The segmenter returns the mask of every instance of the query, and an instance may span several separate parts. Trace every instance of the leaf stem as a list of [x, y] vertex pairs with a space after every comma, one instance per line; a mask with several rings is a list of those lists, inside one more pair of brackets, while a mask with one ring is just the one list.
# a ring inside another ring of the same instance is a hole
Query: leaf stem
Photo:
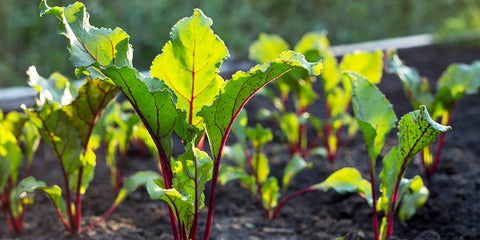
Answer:
[[312, 187], [308, 187], [300, 190], [294, 193], [293, 193], [280, 202], [274, 211], [272, 219], [274, 219], [278, 217], [279, 213], [286, 203], [287, 203], [294, 198], [303, 194], [314, 191], [317, 191], [318, 189]]

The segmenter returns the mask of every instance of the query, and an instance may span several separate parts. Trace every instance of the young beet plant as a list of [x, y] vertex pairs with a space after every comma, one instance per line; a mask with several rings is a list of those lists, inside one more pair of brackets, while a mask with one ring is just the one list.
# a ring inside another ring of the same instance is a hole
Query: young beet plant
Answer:
[[[113, 30], [91, 26], [88, 20], [89, 16], [83, 4], [77, 3], [64, 7], [50, 7], [42, 0], [41, 7], [42, 14], [53, 14], [61, 20], [60, 30], [69, 40], [70, 62], [81, 72], [104, 79], [105, 83], [113, 83], [127, 97], [148, 131], [158, 151], [158, 163], [162, 177], [151, 177], [147, 182], [146, 186], [151, 198], [165, 201], [168, 205], [171, 225], [174, 239], [195, 239], [197, 235], [197, 226], [200, 210], [204, 205], [204, 185], [211, 180], [211, 188], [207, 218], [203, 238], [208, 240], [212, 223], [215, 192], [223, 149], [232, 125], [241, 109], [252, 96], [265, 85], [292, 70], [301, 68], [313, 75], [319, 75], [322, 69], [322, 63], [308, 63], [302, 55], [291, 51], [282, 53], [280, 57], [269, 63], [258, 65], [247, 72], [237, 72], [229, 81], [224, 81], [218, 73], [223, 61], [229, 54], [222, 40], [211, 31], [212, 21], [196, 8], [192, 16], [181, 20], [172, 28], [170, 41], [166, 43], [161, 54], [156, 57], [150, 69], [151, 79], [144, 76], [132, 66], [132, 49], [129, 43], [129, 36], [119, 28]], [[181, 139], [186, 151], [175, 159], [172, 156], [173, 132]], [[206, 131], [212, 156], [202, 151]]]
[[[273, 102], [276, 109], [272, 112], [265, 110], [258, 113], [263, 117], [273, 116], [286, 138], [289, 146], [289, 150], [292, 155], [297, 154], [305, 158], [313, 154], [325, 154], [325, 147], [327, 157], [330, 162], [334, 162], [340, 145], [342, 129], [346, 126], [350, 126], [349, 135], [353, 135], [356, 130], [355, 122], [348, 112], [351, 99], [350, 94], [350, 83], [343, 81], [340, 72], [346, 70], [355, 71], [367, 76], [373, 83], [379, 83], [382, 75], [383, 64], [381, 51], [369, 52], [357, 52], [345, 55], [339, 65], [330, 47], [326, 34], [322, 32], [312, 32], [304, 35], [294, 48], [295, 51], [304, 54], [309, 61], [323, 60], [324, 70], [320, 77], [322, 93], [315, 92], [314, 85], [316, 79], [298, 71], [289, 72], [273, 83], [274, 89], [264, 89], [265, 93]], [[281, 52], [289, 49], [288, 43], [279, 36], [272, 34], [262, 34], [250, 47], [249, 57], [253, 60], [260, 63], [272, 60]], [[324, 100], [325, 107], [324, 118], [314, 115], [310, 112], [320, 95]], [[310, 122], [316, 131], [315, 139], [308, 141], [307, 136], [307, 130]], [[289, 109], [289, 102], [293, 102], [294, 110]], [[319, 142], [323, 142], [323, 147], [319, 147]]]
[[96, 162], [96, 157], [94, 150], [99, 146], [99, 139], [92, 136], [93, 129], [102, 112], [109, 102], [115, 97], [118, 91], [113, 84], [97, 79], [87, 78], [78, 91], [73, 88], [67, 78], [57, 73], [52, 74], [48, 79], [41, 77], [33, 66], [27, 72], [30, 78], [29, 84], [37, 90], [38, 96], [34, 108], [24, 108], [31, 121], [35, 125], [46, 144], [50, 146], [59, 164], [63, 181], [63, 189], [57, 185], [48, 188], [44, 183], [22, 189], [23, 194], [39, 189], [46, 193], [53, 202], [59, 218], [69, 233], [80, 233], [83, 229], [92, 227], [109, 215], [120, 202], [124, 200], [127, 193], [135, 190], [137, 186], [141, 185], [142, 178], [137, 176], [132, 177], [126, 187], [120, 191], [117, 198], [110, 208], [100, 220], [84, 228], [82, 226], [82, 196], [86, 191], [92, 179]]
[[[254, 128], [247, 127], [247, 119], [246, 112], [242, 111], [232, 129], [238, 141], [233, 146], [226, 148], [225, 157], [232, 160], [235, 164], [231, 166], [222, 165], [220, 170], [219, 177], [219, 182], [223, 185], [232, 180], [240, 180], [243, 186], [250, 191], [259, 207], [263, 212], [263, 218], [273, 219], [277, 217], [281, 209], [287, 202], [300, 193], [297, 193], [287, 198], [287, 193], [288, 187], [292, 179], [301, 171], [311, 165], [298, 155], [294, 155], [285, 166], [280, 188], [278, 179], [270, 174], [270, 166], [268, 157], [263, 151], [264, 146], [273, 139], [273, 135], [270, 129], [266, 129], [259, 125]], [[248, 150], [247, 139], [253, 146], [253, 153]], [[308, 192], [302, 189], [301, 193]]]
[[[459, 100], [464, 96], [477, 93], [480, 86], [480, 62], [475, 62], [469, 65], [465, 64], [453, 64], [448, 67], [437, 82], [437, 92], [434, 96], [430, 90], [429, 82], [426, 78], [422, 78], [415, 69], [409, 67], [403, 64], [394, 50], [390, 50], [386, 52], [386, 71], [397, 75], [402, 82], [405, 94], [413, 107], [417, 109], [419, 105], [427, 105], [431, 106], [432, 118], [440, 121], [443, 125], [447, 125], [451, 123], [453, 112]], [[426, 177], [431, 177], [437, 170], [446, 135], [441, 135], [434, 148], [430, 144], [422, 150], [422, 167]]]
[[[441, 134], [452, 128], [434, 122], [430, 117], [425, 106], [419, 105], [420, 109], [406, 114], [398, 121], [398, 144], [389, 151], [383, 159], [383, 167], [380, 174], [380, 191], [376, 191], [377, 181], [375, 176], [376, 160], [382, 149], [387, 135], [394, 126], [397, 119], [391, 105], [378, 88], [361, 75], [347, 71], [343, 76], [351, 81], [352, 87], [353, 110], [357, 121], [365, 139], [369, 158], [371, 191], [365, 191], [365, 181], [351, 181], [351, 190], [355, 190], [366, 196], [367, 200], [373, 208], [373, 218], [375, 239], [390, 239], [392, 233], [395, 214], [398, 209], [401, 220], [408, 220], [419, 207], [423, 205], [428, 197], [428, 191], [423, 185], [422, 179], [417, 176], [410, 180], [404, 178], [408, 165], [417, 153], [437, 138]], [[384, 213], [379, 227], [377, 210]]]
[[[30, 123], [25, 115], [17, 112], [10, 112], [5, 117], [3, 113], [0, 109], [0, 206], [0, 210], [5, 216], [5, 221], [9, 229], [17, 233], [21, 233], [26, 211], [26, 205], [33, 203], [33, 194], [21, 194], [23, 189], [43, 185], [43, 182], [35, 181], [31, 176], [29, 178], [32, 161], [40, 140], [40, 136], [34, 126]], [[24, 160], [26, 166], [21, 167]], [[20, 176], [24, 178], [18, 183]]]
[[127, 156], [127, 152], [130, 148], [138, 150], [139, 154], [145, 157], [146, 149], [147, 147], [154, 152], [156, 151], [152, 140], [146, 129], [138, 116], [134, 111], [130, 103], [126, 101], [122, 103], [114, 101], [107, 108], [98, 123], [102, 126], [96, 128], [94, 133], [102, 138], [107, 150], [105, 158], [106, 164], [110, 170], [111, 176], [111, 183], [114, 189], [117, 191], [121, 189], [123, 182], [123, 170]]

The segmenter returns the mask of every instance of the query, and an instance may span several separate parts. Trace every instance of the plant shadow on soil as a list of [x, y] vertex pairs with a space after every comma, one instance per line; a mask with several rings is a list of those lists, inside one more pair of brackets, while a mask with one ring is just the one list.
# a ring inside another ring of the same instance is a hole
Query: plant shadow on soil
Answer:
[[[430, 191], [430, 197], [427, 202], [410, 221], [404, 223], [396, 219], [393, 239], [480, 239], [480, 157], [479, 132], [477, 128], [480, 124], [480, 98], [478, 94], [461, 99], [453, 116], [452, 124], [453, 130], [448, 132], [438, 172], [426, 184]], [[311, 192], [296, 198], [286, 205], [282, 211], [279, 218], [273, 221], [264, 220], [248, 192], [235, 181], [224, 186], [218, 185], [211, 239], [333, 239], [340, 237], [347, 239], [373, 239], [371, 211], [365, 200], [354, 194], [340, 195], [333, 192]], [[23, 234], [17, 236], [8, 232], [3, 217], [0, 221], [0, 239], [172, 239], [166, 204], [150, 200], [145, 190], [141, 189], [130, 195], [105, 222], [94, 228], [73, 236], [68, 236], [58, 218], [50, 201], [41, 193], [36, 194], [36, 203], [28, 207]], [[408, 65], [416, 68], [422, 76], [426, 76], [432, 81], [437, 80], [450, 63], [470, 63], [480, 58], [479, 48], [460, 47], [430, 46], [427, 47], [399, 50], [399, 56]], [[331, 165], [324, 159], [318, 157], [309, 159], [315, 166], [302, 172], [293, 180], [290, 190], [294, 191], [322, 181], [335, 170], [347, 166], [357, 167], [366, 178], [368, 171], [367, 157], [362, 136], [358, 134], [341, 149], [336, 163]], [[110, 205], [114, 199], [113, 192], [109, 184], [109, 174], [102, 160], [104, 156], [98, 156], [95, 179], [84, 197], [83, 206], [84, 224], [94, 222]], [[393, 105], [398, 117], [412, 110], [404, 96], [398, 79], [394, 75], [384, 74], [380, 88]], [[56, 160], [52, 158], [44, 144], [39, 151], [34, 163], [34, 176], [51, 184], [56, 183], [61, 178]], [[286, 163], [286, 148], [276, 145], [267, 148], [267, 154], [271, 160], [273, 174], [278, 177]], [[152, 159], [139, 157], [132, 153], [126, 164], [126, 171], [131, 172], [147, 169], [156, 169]], [[249, 112], [253, 112], [266, 101], [256, 96], [246, 107]], [[421, 173], [417, 166], [413, 163], [407, 171], [407, 178]], [[385, 148], [389, 149], [396, 141], [393, 133]], [[203, 230], [204, 222], [199, 222], [199, 231]], [[202, 211], [203, 218], [207, 212], [205, 207]], [[312, 109], [313, 113], [322, 109]]]

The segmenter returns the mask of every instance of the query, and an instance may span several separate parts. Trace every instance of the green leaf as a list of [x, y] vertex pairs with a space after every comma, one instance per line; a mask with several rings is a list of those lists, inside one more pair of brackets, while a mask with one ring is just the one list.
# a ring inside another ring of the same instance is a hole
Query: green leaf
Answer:
[[16, 198], [21, 199], [26, 198], [28, 194], [33, 193], [36, 189], [40, 188], [44, 188], [46, 187], [46, 183], [42, 181], [37, 181], [34, 177], [30, 176], [21, 180], [18, 184], [15, 190], [15, 194]]
[[128, 67], [119, 68], [111, 67], [103, 70], [104, 74], [110, 78], [125, 95], [129, 100], [139, 115], [152, 136], [156, 144], [163, 143], [162, 147], [168, 158], [171, 154], [171, 144], [167, 141], [170, 137], [177, 121], [177, 111], [172, 94], [162, 81], [155, 79], [150, 79], [146, 78], [135, 69]]
[[371, 193], [370, 184], [367, 180], [363, 179], [359, 171], [354, 168], [346, 167], [332, 173], [326, 180], [320, 183], [316, 184], [310, 187], [320, 190], [325, 191], [332, 189], [341, 194], [348, 193], [358, 193], [364, 196], [370, 204], [372, 196]]
[[309, 71], [311, 75], [319, 75], [323, 67], [321, 63], [308, 63], [301, 54], [289, 51], [281, 54], [280, 58], [276, 59], [275, 61], [254, 67], [248, 72], [238, 72], [233, 76], [231, 80], [225, 82], [222, 87], [219, 95], [214, 101], [212, 105], [204, 107], [198, 114], [205, 119], [206, 128], [212, 152], [214, 157], [214, 161], [218, 160], [221, 154], [221, 148], [226, 140], [233, 122], [242, 108], [246, 103], [257, 91], [270, 82], [276, 79], [286, 73], [296, 68], [303, 68]]
[[437, 123], [431, 119], [426, 107], [422, 105], [419, 110], [414, 111], [404, 115], [398, 124], [399, 134], [398, 133], [399, 143], [399, 154], [402, 159], [409, 162], [418, 152], [436, 139], [441, 134], [451, 129], [451, 127], [442, 125]]
[[434, 108], [433, 115], [434, 119], [445, 113], [450, 114], [456, 102], [464, 96], [478, 93], [480, 86], [480, 61], [477, 61], [469, 65], [463, 64], [454, 64], [450, 65], [437, 82], [437, 89], [438, 91], [435, 97], [433, 106]]
[[[320, 52], [330, 51], [328, 50], [330, 46], [325, 30], [321, 32], [310, 32], [303, 35], [299, 42], [295, 45], [294, 51], [301, 53], [306, 57], [307, 61], [319, 61], [321, 57]], [[336, 60], [334, 65], [330, 66], [336, 66]], [[325, 65], [325, 71], [327, 68]]]
[[392, 106], [385, 97], [375, 85], [359, 74], [351, 72], [348, 72], [343, 75], [349, 78], [352, 86], [352, 103], [355, 116], [357, 121], [364, 136], [367, 145], [367, 149], [372, 166], [375, 166], [375, 161], [384, 145], [386, 136], [394, 126], [397, 119], [392, 107]]
[[23, 132], [21, 137], [21, 141], [24, 147], [24, 150], [27, 162], [27, 167], [29, 167], [33, 161], [34, 155], [39, 146], [40, 142], [40, 135], [36, 127], [30, 122], [25, 122], [23, 128]]
[[246, 128], [245, 132], [247, 136], [251, 141], [255, 149], [259, 149], [263, 147], [266, 143], [270, 142], [273, 138], [273, 134], [269, 128], [264, 128], [258, 123], [255, 128]]
[[52, 8], [47, 5], [46, 0], [42, 0], [40, 4], [41, 15], [50, 14], [58, 17], [61, 22], [59, 28], [59, 32], [70, 40], [69, 51], [69, 58], [73, 65], [78, 68], [83, 67], [87, 67], [96, 63], [103, 67], [110, 66], [115, 66], [120, 67], [132, 65], [132, 55], [133, 51], [129, 43], [129, 36], [122, 30], [118, 28], [113, 30], [104, 28], [97, 28], [89, 24], [89, 15], [86, 10], [85, 6], [81, 3], [77, 2], [66, 7], [54, 7]]
[[373, 52], [368, 52], [356, 51], [350, 54], [346, 54], [343, 58], [339, 66], [339, 71], [348, 71], [355, 72], [363, 76], [371, 82], [371, 83], [376, 84], [380, 83], [382, 77], [383, 71], [383, 55], [382, 51], [378, 50]]
[[282, 38], [279, 35], [273, 34], [260, 33], [259, 38], [250, 45], [249, 50], [249, 59], [250, 59], [258, 63], [263, 63], [271, 61], [275, 59], [284, 51], [289, 50], [289, 46], [287, 42]]
[[252, 156], [252, 160], [253, 168], [254, 169], [257, 180], [260, 184], [267, 180], [267, 178], [270, 172], [269, 162], [267, 156], [262, 153], [258, 154], [256, 154]]
[[18, 171], [21, 164], [22, 158], [22, 153], [14, 134], [10, 131], [7, 125], [0, 122], [0, 184], [0, 189], [4, 189], [9, 179], [15, 183], [17, 179], [18, 175]]
[[113, 85], [107, 82], [96, 79], [88, 79], [86, 83], [81, 86], [78, 90], [78, 96], [69, 104], [63, 107], [62, 110], [72, 119], [73, 123], [78, 131], [80, 136], [83, 148], [87, 148], [91, 135], [93, 129], [98, 119], [106, 107], [115, 97], [119, 90]]
[[116, 205], [120, 204], [127, 196], [129, 194], [130, 194], [140, 187], [145, 185], [150, 181], [154, 179], [161, 182], [162, 181], [162, 177], [157, 173], [152, 171], [141, 171], [137, 172], [133, 175], [127, 178], [123, 183], [122, 187], [118, 193], [114, 203]]
[[270, 210], [274, 208], [278, 205], [278, 200], [280, 195], [278, 183], [276, 178], [271, 176], [262, 184], [261, 189], [261, 194], [262, 204], [264, 208]]
[[287, 164], [284, 169], [282, 184], [282, 192], [286, 191], [291, 181], [299, 172], [308, 167], [311, 167], [312, 164], [307, 163], [303, 158], [298, 155], [294, 155]]
[[244, 147], [239, 143], [237, 143], [232, 146], [225, 146], [223, 152], [224, 157], [231, 160], [238, 166], [242, 169], [245, 169], [246, 165], [246, 159]]
[[238, 180], [244, 181], [242, 180], [246, 179], [251, 177], [242, 169], [238, 167], [229, 166], [221, 165], [219, 171], [218, 180], [222, 185], [226, 185], [226, 184], [231, 181]]
[[297, 145], [300, 140], [299, 138], [300, 124], [298, 120], [297, 115], [294, 113], [289, 112], [289, 113], [284, 114], [280, 119], [280, 123], [279, 124], [282, 131], [286, 136], [289, 144], [292, 145]]
[[[146, 186], [151, 199], [161, 200], [166, 201], [175, 212], [175, 215], [180, 216], [182, 223], [185, 227], [186, 231], [190, 230], [193, 223], [193, 220], [196, 210], [200, 210], [204, 205], [204, 196], [203, 192], [206, 182], [210, 180], [212, 176], [213, 161], [210, 158], [207, 153], [193, 148], [192, 144], [188, 144], [186, 147], [186, 152], [177, 158], [174, 170], [174, 177], [171, 189], [165, 189], [163, 182], [159, 179], [148, 181]], [[198, 208], [194, 207], [198, 203]]]
[[408, 187], [404, 193], [399, 211], [399, 217], [402, 221], [406, 221], [410, 219], [416, 212], [419, 208], [425, 204], [428, 198], [429, 192], [427, 188], [423, 185], [423, 181], [420, 176], [415, 176], [413, 179], [409, 180], [402, 179], [408, 183]]
[[205, 105], [210, 105], [215, 97], [218, 93], [218, 89], [222, 85], [223, 81], [219, 74], [219, 68], [224, 59], [229, 55], [227, 48], [221, 39], [216, 35], [210, 27], [213, 21], [202, 13], [201, 9], [195, 9], [192, 16], [181, 20], [172, 28], [171, 35], [171, 40], [163, 48], [162, 53], [155, 58], [152, 64], [150, 71], [152, 77], [156, 77], [165, 81], [166, 85], [172, 89], [178, 98], [177, 107], [187, 112], [187, 121], [192, 125], [199, 126], [203, 119], [196, 114]]
[[[398, 147], [392, 148], [382, 161], [384, 165], [380, 175], [381, 180], [380, 187], [382, 194], [381, 198], [379, 201], [379, 209], [383, 209], [387, 213], [390, 211], [392, 198], [397, 180], [403, 178], [406, 168], [417, 153], [429, 144], [433, 142], [439, 135], [451, 129], [451, 127], [442, 125], [435, 122], [431, 119], [427, 111], [426, 107], [422, 105], [419, 110], [413, 111], [408, 113], [402, 117], [398, 124], [399, 133], [398, 134], [399, 142]], [[400, 199], [403, 195], [399, 194], [396, 198]]]
[[82, 163], [79, 158], [83, 151], [83, 150], [79, 133], [74, 124], [72, 119], [61, 109], [58, 103], [47, 101], [41, 108], [33, 109], [24, 109], [32, 122], [37, 128], [42, 138], [52, 149], [57, 158], [61, 160], [66, 173], [71, 174], [80, 167]]
[[432, 103], [433, 99], [427, 79], [421, 77], [416, 70], [405, 65], [403, 63], [398, 56], [395, 50], [390, 50], [386, 52], [385, 60], [386, 67], [386, 71], [389, 73], [396, 74], [400, 79], [406, 95], [409, 100], [414, 108], [418, 108], [422, 104], [426, 105], [430, 105]]
[[43, 105], [47, 99], [51, 101], [57, 102], [61, 105], [66, 105], [72, 102], [77, 95], [75, 88], [72, 86], [67, 78], [59, 73], [54, 73], [50, 75], [48, 79], [45, 78], [39, 75], [35, 67], [36, 66], [30, 66], [27, 71], [27, 75], [29, 76], [29, 80], [28, 84], [36, 90], [38, 94], [37, 100], [37, 105]]

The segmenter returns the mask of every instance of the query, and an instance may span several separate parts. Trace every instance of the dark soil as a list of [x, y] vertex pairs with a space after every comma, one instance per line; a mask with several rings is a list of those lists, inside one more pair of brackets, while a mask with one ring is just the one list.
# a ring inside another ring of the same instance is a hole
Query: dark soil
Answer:
[[[403, 223], [397, 220], [394, 232], [394, 239], [480, 239], [480, 133], [477, 128], [480, 124], [480, 95], [473, 95], [461, 100], [454, 114], [452, 125], [453, 130], [447, 133], [446, 142], [438, 172], [426, 183], [430, 191], [430, 197], [428, 201], [409, 222]], [[371, 209], [363, 199], [356, 195], [340, 195], [333, 192], [315, 192], [306, 194], [291, 201], [281, 212], [279, 219], [272, 221], [264, 220], [248, 192], [240, 187], [238, 183], [233, 182], [217, 189], [214, 220], [211, 239], [331, 239], [339, 237], [346, 239], [373, 239]], [[104, 222], [98, 226], [75, 236], [68, 236], [57, 217], [52, 205], [44, 195], [37, 194], [35, 205], [28, 208], [24, 232], [19, 236], [8, 233], [4, 219], [0, 220], [0, 239], [172, 239], [166, 206], [162, 203], [150, 200], [143, 189], [131, 194], [122, 205]], [[407, 65], [414, 66], [421, 74], [433, 81], [439, 78], [448, 65], [455, 62], [468, 63], [480, 58], [480, 52], [478, 48], [431, 46], [399, 51], [399, 55]], [[368, 169], [363, 138], [359, 135], [346, 144], [339, 154], [337, 162], [332, 166], [323, 158], [310, 158], [315, 166], [299, 174], [292, 184], [291, 190], [294, 191], [322, 181], [335, 170], [345, 166], [354, 166], [361, 170], [366, 178]], [[98, 167], [94, 181], [84, 197], [83, 213], [85, 225], [96, 220], [108, 208], [114, 197], [108, 182], [108, 173], [102, 161], [103, 157], [99, 154]], [[411, 110], [404, 96], [398, 79], [391, 75], [385, 74], [380, 87], [393, 104], [398, 117]], [[57, 182], [60, 178], [56, 161], [50, 157], [47, 148], [43, 147], [39, 152], [33, 175], [52, 184]], [[274, 173], [280, 173], [285, 163], [286, 149], [279, 145], [270, 147], [267, 153], [271, 159]], [[153, 160], [132, 156], [126, 164], [129, 171], [155, 168]], [[250, 111], [265, 103], [264, 99], [255, 98], [246, 106]], [[407, 172], [407, 178], [421, 173], [418, 167], [412, 163]], [[395, 144], [395, 137], [387, 141], [387, 148]], [[199, 229], [203, 229], [203, 222], [200, 222]], [[206, 214], [206, 207], [201, 213]]]

